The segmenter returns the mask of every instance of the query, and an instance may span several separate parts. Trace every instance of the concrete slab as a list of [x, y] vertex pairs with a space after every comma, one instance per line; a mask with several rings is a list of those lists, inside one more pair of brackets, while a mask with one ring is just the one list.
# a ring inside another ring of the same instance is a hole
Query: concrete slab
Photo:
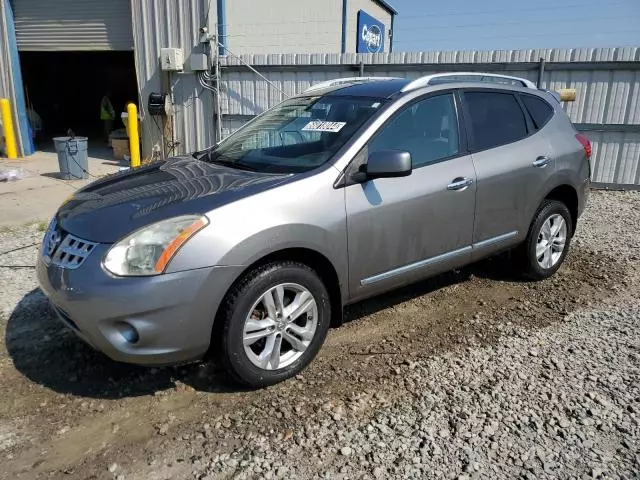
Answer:
[[62, 202], [76, 190], [101, 177], [118, 171], [119, 167], [126, 164], [113, 159], [111, 150], [105, 147], [90, 147], [88, 161], [90, 178], [85, 180], [64, 180], [60, 177], [57, 156], [54, 151], [40, 151], [31, 156], [17, 160], [0, 159], [0, 170], [20, 169], [26, 174], [25, 178], [16, 181], [0, 183], [0, 226], [10, 226], [42, 221], [48, 221]]

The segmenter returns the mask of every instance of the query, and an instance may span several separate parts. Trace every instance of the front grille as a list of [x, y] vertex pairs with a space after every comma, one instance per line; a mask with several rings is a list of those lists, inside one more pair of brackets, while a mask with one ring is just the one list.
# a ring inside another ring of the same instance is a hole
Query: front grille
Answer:
[[81, 266], [97, 244], [80, 238], [73, 235], [62, 230], [54, 219], [49, 226], [45, 235], [43, 242], [42, 252], [46, 263], [52, 263], [60, 267], [68, 269], [75, 269]]

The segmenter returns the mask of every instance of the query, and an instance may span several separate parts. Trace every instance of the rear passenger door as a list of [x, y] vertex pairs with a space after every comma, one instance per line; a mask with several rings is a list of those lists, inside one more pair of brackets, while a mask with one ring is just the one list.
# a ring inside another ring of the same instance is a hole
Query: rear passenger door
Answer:
[[525, 238], [531, 218], [529, 213], [531, 200], [539, 198], [539, 193], [549, 177], [553, 175], [555, 164], [550, 145], [542, 132], [537, 130], [517, 93], [509, 90], [469, 89], [461, 92], [463, 107], [473, 161], [477, 177], [476, 206], [473, 240], [473, 260], [514, 244]]

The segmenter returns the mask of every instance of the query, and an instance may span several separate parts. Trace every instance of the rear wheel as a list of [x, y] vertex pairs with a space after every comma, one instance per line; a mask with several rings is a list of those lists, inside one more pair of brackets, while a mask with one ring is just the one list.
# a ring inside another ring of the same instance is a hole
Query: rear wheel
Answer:
[[219, 321], [224, 321], [220, 341], [220, 356], [225, 369], [232, 379], [251, 387], [264, 387], [294, 376], [306, 367], [315, 357], [326, 337], [330, 321], [331, 310], [327, 290], [315, 271], [303, 264], [295, 262], [274, 262], [250, 272], [234, 287], [225, 300]]
[[565, 204], [559, 201], [547, 199], [541, 205], [535, 215], [524, 243], [518, 248], [517, 253], [525, 275], [533, 279], [545, 279], [554, 274], [561, 266], [568, 252], [572, 231], [572, 224], [571, 215]]

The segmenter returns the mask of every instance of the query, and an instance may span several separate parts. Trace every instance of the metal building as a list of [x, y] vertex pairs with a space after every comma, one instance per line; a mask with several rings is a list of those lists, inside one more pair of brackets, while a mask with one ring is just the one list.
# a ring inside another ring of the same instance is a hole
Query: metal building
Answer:
[[[0, 96], [9, 98], [13, 106], [20, 153], [30, 155], [33, 129], [28, 120], [35, 110], [43, 121], [45, 139], [65, 133], [68, 129], [91, 138], [100, 137], [99, 105], [104, 94], [110, 97], [117, 115], [114, 128], [123, 127], [119, 115], [130, 100], [139, 104], [142, 120], [143, 157], [196, 150], [214, 144], [216, 136], [212, 91], [207, 89], [215, 56], [245, 53], [330, 52], [387, 52], [392, 50], [392, 28], [395, 11], [383, 0], [195, 0], [0, 0]], [[153, 91], [167, 95], [168, 115], [153, 117], [146, 112], [149, 96]], [[171, 56], [174, 65], [161, 62], [163, 53]]]
[[397, 13], [385, 0], [272, 0], [268, 1], [244, 0], [226, 1], [227, 9], [220, 12], [221, 24], [224, 28], [221, 35], [229, 49], [237, 54], [251, 53], [258, 54], [281, 53], [379, 53], [392, 51], [392, 39], [393, 19]]

